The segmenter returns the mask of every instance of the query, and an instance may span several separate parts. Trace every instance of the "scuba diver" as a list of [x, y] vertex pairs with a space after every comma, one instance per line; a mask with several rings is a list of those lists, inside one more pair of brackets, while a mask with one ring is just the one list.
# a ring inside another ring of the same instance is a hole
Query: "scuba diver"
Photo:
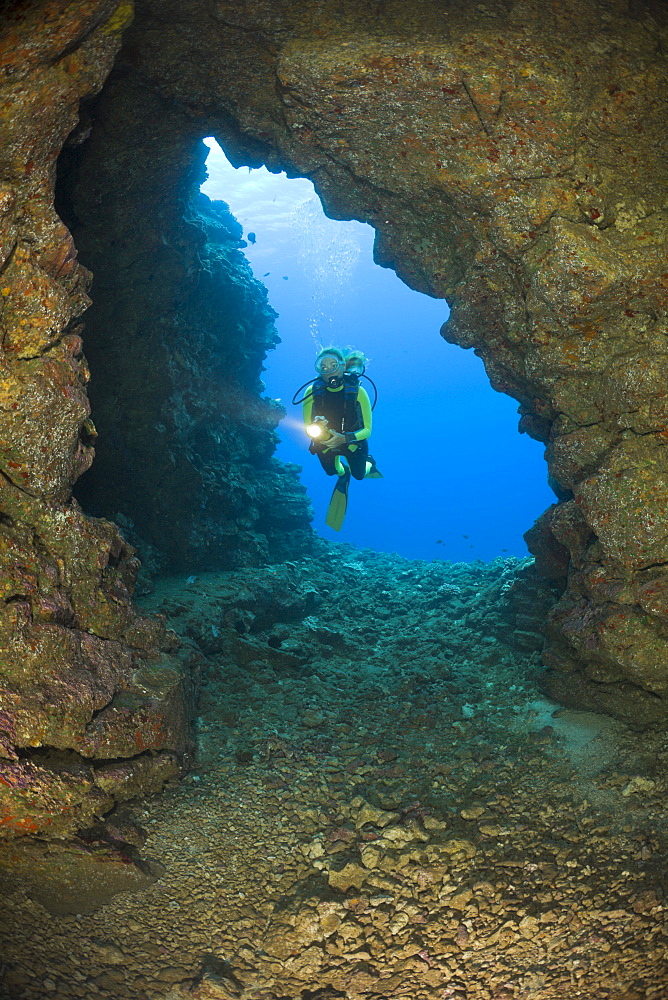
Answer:
[[337, 531], [341, 530], [347, 507], [349, 485], [351, 476], [358, 480], [366, 478], [383, 478], [368, 450], [368, 441], [372, 428], [372, 405], [366, 390], [360, 384], [360, 378], [364, 376], [376, 388], [365, 373], [366, 357], [362, 352], [331, 347], [320, 351], [314, 365], [319, 377], [308, 385], [301, 401], [295, 398], [305, 387], [298, 389], [292, 403], [302, 403], [305, 428], [311, 440], [309, 451], [317, 456], [326, 474], [338, 477], [325, 520], [327, 525]]

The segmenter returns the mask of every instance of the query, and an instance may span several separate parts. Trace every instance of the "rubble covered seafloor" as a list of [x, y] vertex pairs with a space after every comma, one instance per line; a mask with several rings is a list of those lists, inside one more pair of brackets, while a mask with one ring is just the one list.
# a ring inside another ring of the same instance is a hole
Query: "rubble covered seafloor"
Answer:
[[204, 661], [195, 768], [186, 779], [117, 820], [117, 836], [134, 838], [150, 871], [123, 893], [102, 895], [92, 913], [90, 888], [81, 900], [72, 878], [55, 905], [43, 892], [16, 883], [4, 900], [0, 936], [5, 961], [1, 997], [160, 1000], [230, 998], [253, 1000], [407, 997], [417, 1000], [572, 1000], [664, 1000], [668, 995], [668, 953], [664, 912], [667, 738], [657, 728], [638, 733], [608, 717], [563, 709], [540, 694], [539, 624], [554, 596], [527, 559], [463, 564], [413, 562], [392, 555], [319, 542], [313, 557], [272, 566], [159, 580], [143, 609], [159, 612]]

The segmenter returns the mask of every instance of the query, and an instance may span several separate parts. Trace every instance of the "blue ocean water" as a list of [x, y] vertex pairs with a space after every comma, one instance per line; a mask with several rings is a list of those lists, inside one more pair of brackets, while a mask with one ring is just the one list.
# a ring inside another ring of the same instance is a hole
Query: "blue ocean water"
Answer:
[[[328, 220], [310, 181], [273, 174], [265, 169], [233, 168], [214, 139], [209, 139], [208, 178], [201, 190], [212, 199], [224, 200], [243, 227], [248, 244], [245, 253], [256, 277], [266, 285], [282, 343], [268, 356], [264, 378], [268, 395], [281, 400], [288, 412], [279, 429], [282, 438], [277, 454], [281, 460], [298, 463], [315, 511], [314, 527], [322, 536], [413, 558], [465, 561], [527, 554], [522, 534], [555, 498], [547, 485], [542, 445], [517, 432], [517, 402], [491, 389], [480, 358], [442, 340], [438, 330], [448, 316], [447, 303], [410, 290], [392, 271], [375, 265], [372, 258], [374, 230], [363, 223]], [[385, 478], [351, 483], [348, 513], [341, 533], [333, 532], [323, 523], [333, 484], [307, 450], [308, 442], [300, 419], [301, 409], [289, 403], [296, 388], [314, 376], [313, 363], [320, 346], [359, 347], [370, 359], [367, 371], [379, 388], [370, 448]]]

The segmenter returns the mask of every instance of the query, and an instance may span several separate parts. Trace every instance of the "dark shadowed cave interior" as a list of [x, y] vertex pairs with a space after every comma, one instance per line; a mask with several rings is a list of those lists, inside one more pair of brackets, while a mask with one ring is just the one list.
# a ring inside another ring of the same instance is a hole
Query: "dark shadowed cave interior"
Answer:
[[[95, 0], [9, 3], [1, 38], [0, 573], [0, 997], [135, 1000], [318, 1000], [407, 997], [417, 1000], [668, 1000], [666, 789], [668, 677], [666, 210], [666, 7], [658, 0], [423, 0], [356, 5], [337, 0]], [[325, 541], [315, 534], [296, 468], [274, 458], [280, 407], [262, 395], [262, 362], [275, 343], [274, 311], [243, 255], [241, 227], [223, 205], [200, 195], [208, 135], [215, 136], [234, 165], [261, 166], [312, 180], [330, 218], [367, 222], [376, 229], [375, 260], [452, 308], [441, 336], [482, 356], [493, 388], [518, 400], [521, 429], [543, 443], [556, 501], [526, 533], [533, 559], [467, 563], [423, 562]]]

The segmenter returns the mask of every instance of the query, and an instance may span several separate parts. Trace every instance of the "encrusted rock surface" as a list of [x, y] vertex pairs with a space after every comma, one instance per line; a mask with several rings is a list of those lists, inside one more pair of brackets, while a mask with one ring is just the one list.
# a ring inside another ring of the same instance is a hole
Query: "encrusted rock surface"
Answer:
[[189, 778], [137, 812], [145, 857], [153, 864], [153, 884], [133, 894], [100, 892], [98, 911], [70, 856], [64, 904], [58, 896], [57, 872], [39, 892], [31, 881], [16, 882], [4, 901], [0, 930], [6, 995], [15, 1000], [108, 997], [117, 1000], [355, 1000], [410, 996], [411, 1000], [665, 1000], [668, 971], [666, 936], [666, 738], [658, 729], [636, 734], [611, 718], [562, 709], [537, 693], [539, 626], [551, 595], [514, 559], [471, 565], [425, 564], [341, 546], [323, 546], [314, 558], [274, 567], [274, 575], [255, 569], [160, 581], [145, 607], [166, 613], [186, 643], [196, 641], [208, 662], [198, 727], [199, 761]]
[[[180, 652], [178, 638], [166, 631], [163, 619], [139, 615], [130, 601], [138, 566], [133, 549], [125, 543], [112, 523], [85, 517], [74, 503], [57, 507], [6, 484], [2, 491], [3, 515], [0, 530], [3, 558], [2, 591], [3, 609], [0, 621], [0, 759], [0, 832], [10, 836], [27, 832], [65, 836], [126, 798], [129, 784], [141, 792], [134, 779], [143, 775], [147, 792], [155, 790], [158, 776], [171, 776], [177, 770], [172, 752], [186, 750], [197, 674], [196, 658], [188, 648]], [[104, 760], [105, 765], [85, 765], [85, 759]], [[123, 759], [115, 770], [105, 763], [116, 758]], [[65, 761], [54, 751], [75, 751]], [[149, 759], [125, 760], [149, 751]]]
[[[0, 835], [69, 836], [131, 795], [154, 791], [178, 770], [178, 757], [187, 749], [198, 667], [195, 659], [167, 634], [163, 622], [138, 615], [131, 601], [139, 566], [133, 549], [110, 521], [85, 515], [70, 493], [93, 459], [97, 437], [87, 396], [88, 365], [83, 353], [81, 316], [89, 306], [90, 273], [78, 263], [73, 238], [54, 208], [55, 163], [69, 133], [59, 210], [67, 221], [82, 225], [75, 209], [106, 228], [100, 241], [92, 224], [81, 241], [101, 277], [96, 309], [86, 321], [97, 374], [95, 403], [103, 433], [100, 470], [81, 494], [93, 513], [116, 516], [154, 559], [178, 566], [231, 565], [295, 553], [309, 545], [308, 506], [294, 473], [272, 459], [279, 408], [259, 399], [261, 360], [274, 339], [272, 313], [239, 250], [240, 229], [223, 206], [193, 200], [203, 169], [202, 145], [189, 117], [167, 114], [157, 94], [135, 107], [133, 163], [117, 159], [112, 119], [97, 132], [106, 169], [89, 179], [76, 154], [90, 129], [90, 101], [105, 80], [132, 15], [131, 3], [10, 3], [2, 34], [0, 241], [2, 274], [0, 313]], [[150, 145], [159, 137], [162, 160], [141, 147], [140, 137]], [[116, 270], [99, 258], [100, 250], [115, 255]], [[75, 169], [87, 178], [78, 193], [72, 180]], [[121, 121], [125, 141], [131, 137], [129, 113]], [[145, 128], [158, 102], [154, 135]]]
[[[668, 620], [667, 616], [666, 307], [666, 6], [659, 0], [645, 0], [632, 6], [595, 0], [489, 2], [475, 6], [458, 0], [367, 4], [282, 0], [142, 0], [119, 63], [131, 82], [155, 91], [214, 132], [236, 164], [266, 164], [312, 178], [331, 216], [369, 221], [377, 228], [376, 257], [422, 291], [449, 298], [453, 313], [443, 332], [445, 338], [480, 351], [494, 386], [520, 400], [523, 430], [546, 442], [552, 482], [571, 513], [556, 508], [544, 523], [570, 554], [566, 594], [553, 614], [547, 658], [553, 671], [547, 687], [558, 696], [642, 721], [665, 716], [668, 708]], [[581, 531], [563, 533], [563, 524], [580, 519]]]
[[178, 771], [177, 755], [186, 749], [196, 669], [189, 649], [179, 652], [176, 637], [167, 633], [162, 620], [139, 615], [130, 600], [139, 565], [134, 552], [111, 522], [86, 517], [71, 496], [71, 486], [92, 461], [94, 434], [86, 392], [88, 370], [82, 351], [80, 316], [88, 305], [89, 273], [78, 264], [71, 236], [53, 207], [56, 159], [67, 135], [77, 123], [79, 100], [99, 89], [109, 71], [132, 10], [127, 2], [63, 2], [10, 4], [3, 9], [0, 168], [0, 292], [0, 838], [30, 833], [64, 838], [130, 796], [157, 790]]

